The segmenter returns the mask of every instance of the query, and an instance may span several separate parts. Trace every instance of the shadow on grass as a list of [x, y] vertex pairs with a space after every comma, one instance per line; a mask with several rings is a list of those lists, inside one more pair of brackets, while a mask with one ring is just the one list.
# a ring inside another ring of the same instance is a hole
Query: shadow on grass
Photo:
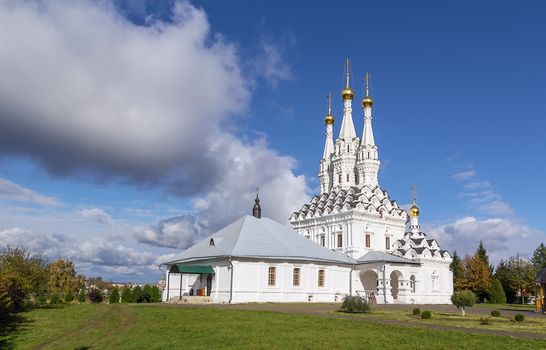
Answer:
[[14, 346], [13, 342], [15, 338], [16, 333], [18, 332], [27, 325], [32, 322], [22, 315], [25, 313], [19, 313], [6, 316], [0, 317], [0, 349], [12, 349]]

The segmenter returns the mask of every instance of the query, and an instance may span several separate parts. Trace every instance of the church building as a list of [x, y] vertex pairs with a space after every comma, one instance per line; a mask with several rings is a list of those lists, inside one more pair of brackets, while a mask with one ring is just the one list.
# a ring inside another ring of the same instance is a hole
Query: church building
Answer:
[[162, 297], [166, 301], [178, 300], [197, 295], [209, 298], [213, 302], [336, 302], [348, 295], [360, 295], [372, 303], [449, 303], [453, 290], [453, 277], [449, 267], [452, 260], [450, 254], [441, 248], [436, 240], [428, 238], [419, 225], [419, 214], [414, 191], [413, 204], [408, 213], [381, 188], [378, 181], [380, 164], [378, 148], [375, 142], [372, 126], [373, 101], [369, 93], [369, 76], [366, 74], [366, 94], [362, 101], [363, 119], [362, 139], [357, 136], [353, 120], [352, 105], [354, 93], [350, 86], [350, 61], [346, 61], [346, 85], [342, 92], [343, 116], [339, 136], [334, 142], [333, 136], [335, 119], [332, 113], [331, 93], [328, 97], [328, 112], [325, 118], [326, 134], [325, 146], [319, 169], [320, 193], [290, 216], [291, 229], [268, 218], [262, 218], [258, 195], [252, 216], [243, 217], [184, 251], [174, 259], [165, 263], [167, 285]]

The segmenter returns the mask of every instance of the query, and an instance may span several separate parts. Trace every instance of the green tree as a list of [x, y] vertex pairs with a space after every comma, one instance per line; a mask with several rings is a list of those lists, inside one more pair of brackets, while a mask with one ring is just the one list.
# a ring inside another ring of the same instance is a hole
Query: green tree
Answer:
[[150, 303], [151, 301], [151, 288], [152, 288], [149, 284], [145, 284], [143, 287], [142, 292], [142, 302]]
[[507, 301], [506, 295], [503, 288], [501, 283], [498, 278], [494, 278], [491, 285], [489, 302], [491, 303], [498, 304], [505, 304]]
[[120, 301], [120, 296], [119, 289], [116, 287], [114, 287], [110, 292], [109, 299], [109, 303], [112, 304], [119, 303]]
[[74, 299], [74, 295], [71, 290], [69, 290], [65, 293], [64, 297], [64, 301], [68, 303], [71, 303]]
[[78, 294], [77, 299], [79, 303], [84, 303], [86, 300], [86, 296], [85, 291], [82, 287], [82, 290], [81, 288]]
[[476, 255], [482, 260], [489, 269], [490, 271], [490, 275], [492, 275], [494, 271], [494, 269], [492, 265], [490, 265], [489, 260], [489, 256], [488, 258], [487, 252], [484, 246], [483, 241], [480, 240], [479, 245], [475, 254]]
[[482, 301], [489, 295], [489, 291], [491, 284], [491, 277], [489, 268], [483, 260], [478, 255], [470, 256], [464, 258], [461, 264], [462, 267], [461, 274], [456, 282], [455, 286], [457, 291], [465, 290], [469, 290], [475, 293]]
[[514, 303], [518, 301], [518, 297], [521, 297], [523, 303], [523, 298], [534, 293], [536, 273], [537, 272], [534, 266], [528, 260], [517, 257], [510, 257], [507, 261], [501, 260], [496, 270], [496, 276], [500, 281], [510, 303]]
[[23, 248], [12, 247], [8, 247], [0, 252], [0, 284], [5, 292], [9, 295], [10, 301], [10, 311], [16, 311], [22, 308], [24, 300], [39, 295], [45, 295], [47, 290], [48, 275], [47, 262], [46, 257], [40, 254], [32, 254]]
[[69, 260], [59, 259], [48, 265], [49, 274], [48, 289], [50, 293], [64, 294], [70, 291], [76, 291], [83, 287], [83, 276], [77, 276], [73, 262]]
[[456, 251], [454, 251], [453, 254], [452, 261], [450, 264], [450, 269], [453, 273], [453, 282], [456, 290], [457, 290], [457, 286], [460, 285], [460, 281], [458, 284], [458, 281], [462, 275], [462, 265], [461, 260]]
[[162, 297], [161, 296], [161, 292], [158, 287], [159, 286], [154, 285], [151, 289], [151, 302], [154, 303], [161, 302]]
[[467, 307], [471, 307], [475, 304], [477, 300], [477, 297], [472, 291], [466, 290], [462, 291], [455, 291], [451, 298], [452, 304], [461, 309], [462, 316], [464, 317], [465, 315], [465, 308]]
[[133, 302], [139, 303], [143, 302], [143, 291], [141, 287], [137, 285], [138, 286], [133, 287], [132, 292], [132, 298]]
[[541, 243], [535, 250], [532, 257], [531, 261], [537, 271], [540, 271], [541, 269], [546, 267], [546, 247], [544, 243]]
[[121, 291], [121, 302], [124, 303], [130, 303], [134, 302], [133, 297], [132, 291], [131, 290], [128, 286], [124, 286]]

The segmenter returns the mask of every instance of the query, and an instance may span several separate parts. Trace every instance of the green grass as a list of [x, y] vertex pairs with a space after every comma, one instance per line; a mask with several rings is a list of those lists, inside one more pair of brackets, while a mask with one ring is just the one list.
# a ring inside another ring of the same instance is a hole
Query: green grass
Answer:
[[546, 341], [518, 339], [507, 337], [444, 331], [380, 324], [369, 321], [352, 320], [261, 311], [248, 311], [209, 307], [204, 308], [176, 307], [161, 305], [100, 305], [67, 305], [57, 308], [32, 310], [24, 313], [18, 328], [8, 334], [0, 333], [0, 347], [54, 349], [160, 349], [175, 348], [196, 349], [217, 348], [232, 349], [284, 349], [288, 348], [311, 349], [341, 348], [354, 349], [368, 348], [373, 349], [477, 349], [529, 349], [546, 348]]

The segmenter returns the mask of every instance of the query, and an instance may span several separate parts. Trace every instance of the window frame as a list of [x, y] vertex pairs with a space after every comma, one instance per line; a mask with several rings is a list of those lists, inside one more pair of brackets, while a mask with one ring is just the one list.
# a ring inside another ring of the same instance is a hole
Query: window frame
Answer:
[[269, 266], [268, 269], [268, 287], [275, 287], [276, 285], [276, 266]]
[[300, 287], [301, 285], [301, 268], [299, 267], [294, 267], [293, 270], [293, 286], [296, 287]]
[[318, 272], [317, 286], [320, 288], [324, 288], [325, 286], [325, 269], [319, 269]]

